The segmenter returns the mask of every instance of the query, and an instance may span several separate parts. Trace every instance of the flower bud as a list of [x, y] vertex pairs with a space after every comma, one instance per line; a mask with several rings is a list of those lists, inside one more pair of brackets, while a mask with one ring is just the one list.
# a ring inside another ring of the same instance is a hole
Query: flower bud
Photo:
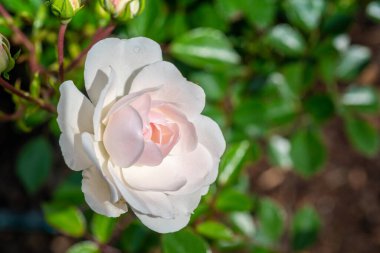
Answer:
[[81, 0], [49, 0], [49, 3], [52, 13], [56, 16], [60, 18], [62, 23], [66, 23], [70, 21], [71, 19], [81, 7]]
[[8, 75], [7, 73], [14, 67], [15, 63], [15, 62], [10, 53], [10, 44], [7, 38], [1, 34], [0, 35], [0, 74], [3, 74], [7, 79]]
[[145, 0], [100, 0], [101, 6], [115, 18], [123, 20], [131, 19], [139, 14], [143, 9], [145, 4]]

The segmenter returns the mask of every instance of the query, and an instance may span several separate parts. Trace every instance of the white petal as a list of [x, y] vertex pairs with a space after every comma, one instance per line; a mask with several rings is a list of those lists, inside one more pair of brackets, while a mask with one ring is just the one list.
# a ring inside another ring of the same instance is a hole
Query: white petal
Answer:
[[86, 132], [81, 134], [82, 141], [85, 152], [91, 161], [95, 166], [103, 177], [107, 181], [111, 196], [112, 204], [120, 200], [120, 196], [111, 176], [108, 170], [106, 157], [107, 157], [106, 151], [105, 151], [102, 143], [94, 141], [94, 136]]
[[78, 134], [84, 131], [93, 132], [93, 128], [91, 122], [92, 117], [94, 113], [94, 108], [90, 101], [78, 90], [72, 81], [65, 81], [60, 87], [61, 96], [57, 107], [58, 115], [57, 121], [62, 133], [59, 141], [64, 157], [66, 163], [72, 170], [81, 170], [89, 167], [91, 164], [83, 152], [80, 137]]
[[59, 142], [64, 160], [68, 167], [75, 171], [79, 171], [87, 168], [93, 165], [84, 151], [81, 138], [79, 134], [70, 133], [68, 130], [60, 135]]
[[139, 158], [144, 149], [144, 139], [142, 131], [143, 127], [142, 119], [136, 110], [129, 106], [125, 106], [125, 107], [113, 113], [110, 117], [104, 132], [103, 141], [105, 147], [112, 161], [119, 167], [128, 167], [135, 163]]
[[194, 117], [195, 115], [200, 114], [204, 107], [205, 103], [205, 95], [202, 88], [186, 80], [174, 65], [168, 62], [161, 61], [144, 67], [137, 75], [135, 79], [133, 80], [130, 92], [137, 92], [144, 89], [163, 86], [158, 90], [151, 94], [153, 100], [159, 100], [172, 103], [190, 118]]
[[154, 167], [150, 166], [134, 166], [127, 168], [122, 169], [123, 176], [126, 182], [133, 188], [139, 190], [146, 191], [144, 190], [153, 191], [176, 191], [186, 184], [186, 178], [178, 172], [180, 171], [176, 169], [176, 165], [171, 163], [174, 161], [165, 159], [160, 165]]
[[122, 96], [128, 93], [132, 77], [138, 69], [146, 65], [162, 60], [162, 53], [159, 45], [151, 39], [141, 37], [124, 40], [114, 38], [110, 38], [100, 41], [93, 46], [88, 53], [85, 64], [85, 86], [91, 100], [96, 102], [98, 99], [100, 90], [97, 87], [98, 83], [96, 77], [98, 70], [102, 70], [106, 74], [110, 65], [112, 69], [114, 69], [121, 82], [116, 91], [117, 96]]
[[184, 214], [191, 215], [195, 209], [196, 209], [200, 202], [203, 194], [204, 188], [201, 189], [193, 193], [184, 195], [169, 195], [169, 198], [176, 210], [180, 213]]
[[132, 207], [137, 210], [141, 213], [163, 217], [168, 218], [174, 217], [174, 211], [173, 207], [166, 194], [160, 192], [144, 191], [140, 191], [134, 190], [128, 186], [128, 185], [124, 180], [121, 173], [121, 169], [117, 167], [114, 167], [109, 164], [109, 170], [117, 186], [125, 201]]
[[166, 193], [173, 195], [181, 195], [193, 193], [197, 191], [204, 186], [208, 176], [212, 169], [213, 165], [213, 160], [210, 154], [204, 146], [198, 145], [196, 149], [193, 151], [185, 154], [173, 156], [169, 156], [164, 159], [166, 166], [178, 171], [178, 174], [186, 178], [187, 182], [184, 186], [177, 191], [169, 191]]
[[221, 131], [219, 126], [213, 120], [208, 117], [203, 115], [199, 115], [199, 116], [193, 119], [193, 121], [196, 131], [198, 137], [198, 141], [204, 145], [210, 152], [215, 158], [220, 158], [224, 152], [226, 147], [226, 143], [223, 135]]
[[157, 232], [160, 233], [169, 233], [178, 231], [183, 228], [189, 223], [190, 219], [190, 215], [179, 215], [172, 219], [167, 219], [158, 217], [150, 216], [143, 214], [139, 213], [139, 212], [134, 210], [134, 212], [139, 219], [140, 219], [143, 224], [152, 230]]
[[94, 112], [93, 121], [93, 125], [95, 137], [95, 140], [99, 141], [103, 139], [102, 134], [104, 130], [104, 126], [102, 123], [102, 121], [105, 115], [109, 110], [110, 107], [116, 99], [116, 88], [118, 84], [118, 79], [116, 75], [116, 74], [112, 68], [110, 68], [110, 73], [109, 77], [108, 82], [104, 88], [101, 92], [96, 105]]
[[97, 168], [91, 167], [83, 171], [82, 190], [84, 193], [85, 199], [89, 206], [96, 212], [103, 215], [110, 217], [117, 217], [124, 213], [128, 210], [127, 205], [123, 202], [119, 202], [115, 204], [111, 203], [110, 197], [111, 195], [107, 183], [99, 172]]

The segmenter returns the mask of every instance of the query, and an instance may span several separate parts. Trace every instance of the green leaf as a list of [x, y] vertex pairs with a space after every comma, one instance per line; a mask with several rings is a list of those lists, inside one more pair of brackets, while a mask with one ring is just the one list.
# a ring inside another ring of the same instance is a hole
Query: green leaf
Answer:
[[110, 239], [111, 237], [117, 221], [117, 219], [115, 218], [108, 217], [94, 213], [92, 219], [91, 227], [92, 233], [95, 239], [99, 242], [103, 244], [107, 243]]
[[246, 236], [250, 237], [251, 238], [253, 237], [256, 230], [254, 222], [251, 214], [246, 212], [235, 212], [230, 215], [230, 217], [231, 221], [236, 228]]
[[345, 123], [346, 132], [350, 141], [355, 149], [361, 153], [365, 155], [370, 157], [374, 156], [379, 152], [380, 144], [380, 139], [379, 132], [371, 125], [363, 119], [349, 117]]
[[130, 35], [135, 36], [145, 36], [157, 41], [162, 42], [169, 34], [171, 29], [166, 29], [166, 25], [168, 16], [168, 13], [164, 3], [162, 0], [157, 0], [153, 1], [149, 1], [149, 4], [146, 4], [143, 12], [138, 16], [128, 21], [128, 25], [127, 27]]
[[258, 28], [263, 29], [269, 27], [274, 22], [276, 15], [277, 7], [277, 3], [276, 5], [277, 0], [252, 0], [246, 2], [250, 5], [244, 9], [246, 17], [247, 17], [248, 21]]
[[377, 90], [372, 87], [364, 86], [352, 86], [344, 93], [341, 100], [343, 105], [358, 112], [367, 113], [365, 112], [372, 113], [370, 112], [376, 113], [378, 112], [380, 105], [379, 101], [379, 97], [377, 93]]
[[75, 244], [68, 249], [67, 252], [68, 253], [101, 253], [100, 249], [98, 248], [97, 244], [91, 241], [84, 241]]
[[76, 171], [72, 171], [64, 181], [58, 185], [53, 194], [53, 198], [55, 202], [63, 203], [66, 204], [71, 205], [75, 204], [76, 205], [80, 205], [84, 203], [85, 202], [83, 192], [81, 191], [82, 177], [82, 173]]
[[216, 0], [215, 2], [215, 6], [218, 11], [220, 14], [220, 16], [227, 20], [233, 20], [239, 17], [240, 14], [244, 8], [245, 0], [233, 0], [235, 1], [227, 0]]
[[284, 230], [284, 212], [278, 204], [269, 199], [262, 199], [259, 203], [257, 214], [258, 225], [257, 229], [257, 233], [254, 239], [259, 242], [265, 245], [270, 245], [274, 243], [279, 240]]
[[338, 65], [336, 71], [336, 75], [343, 80], [349, 81], [354, 79], [358, 76], [369, 61], [371, 57], [371, 52], [367, 47], [356, 45], [350, 47], [347, 51], [344, 52]]
[[32, 194], [36, 192], [44, 183], [48, 177], [52, 166], [53, 158], [52, 147], [46, 139], [42, 137], [38, 137], [31, 140], [24, 145], [21, 149], [19, 153], [17, 158], [16, 165], [17, 174], [27, 191]]
[[380, 22], [380, 2], [376, 1], [372, 1], [367, 5], [366, 12], [368, 16], [369, 17], [373, 20], [377, 22]]
[[227, 24], [226, 20], [221, 17], [214, 6], [206, 2], [201, 2], [194, 10], [189, 13], [185, 13], [190, 16], [190, 20], [192, 25], [192, 27], [208, 27], [224, 31], [227, 29]]
[[85, 218], [79, 209], [75, 207], [71, 206], [64, 206], [57, 204], [44, 204], [43, 207], [45, 218], [48, 224], [59, 231], [70, 236], [79, 237], [83, 236], [86, 228]]
[[269, 151], [269, 156], [272, 163], [277, 166], [284, 168], [291, 168], [293, 165], [292, 158], [291, 160], [290, 154], [291, 146], [289, 140], [283, 137], [276, 135], [270, 137], [268, 145]]
[[295, 214], [292, 223], [292, 227], [291, 231], [292, 237], [292, 245], [293, 249], [297, 251], [305, 249], [314, 244], [318, 236], [321, 224], [320, 218], [317, 212], [311, 206], [306, 206], [299, 209]]
[[247, 156], [248, 151], [250, 146], [249, 142], [247, 140], [231, 145], [226, 151], [221, 159], [219, 176], [218, 181], [219, 184], [224, 185], [229, 183], [237, 179], [243, 166], [243, 164]]
[[171, 52], [173, 56], [186, 63], [192, 66], [209, 69], [225, 69], [240, 62], [240, 56], [236, 53], [228, 39], [221, 31], [210, 28], [197, 28], [186, 33], [173, 41], [171, 45]]
[[306, 44], [300, 32], [296, 30], [287, 24], [281, 24], [276, 26], [266, 35], [265, 40], [267, 44], [280, 54], [287, 56], [299, 56], [304, 53], [306, 48]]
[[291, 152], [290, 152], [293, 162], [294, 166], [294, 170], [300, 174], [307, 177], [311, 176], [318, 172], [322, 167], [325, 161], [326, 157], [326, 151], [324, 146], [319, 135], [316, 131], [308, 130], [300, 130], [292, 137], [291, 142]]
[[233, 237], [233, 232], [228, 227], [221, 223], [216, 221], [212, 221], [210, 220], [204, 222], [197, 225], [196, 229], [198, 233], [202, 235], [211, 239], [220, 240], [231, 240]]
[[320, 123], [325, 121], [332, 117], [335, 111], [334, 104], [331, 97], [325, 94], [316, 94], [304, 100], [304, 107], [306, 111], [312, 115], [315, 120], [315, 121]]
[[152, 247], [152, 245], [157, 245], [159, 242], [157, 236], [150, 230], [144, 225], [136, 220], [130, 224], [123, 232], [121, 236], [120, 243], [120, 248], [123, 252], [134, 253], [148, 252], [148, 249]]
[[206, 94], [206, 98], [212, 100], [221, 100], [224, 96], [225, 94], [224, 89], [226, 82], [222, 76], [220, 75], [213, 74], [209, 72], [195, 72], [190, 75], [190, 80], [199, 85], [203, 88]]
[[317, 28], [319, 24], [321, 17], [325, 7], [325, 0], [287, 0], [284, 5], [285, 10], [287, 16], [294, 25], [298, 26], [298, 27], [307, 31], [311, 31]]
[[169, 234], [164, 234], [162, 237], [162, 247], [163, 253], [204, 253], [211, 252], [206, 242], [200, 237], [189, 230], [183, 230], [178, 232]]
[[236, 190], [232, 188], [228, 188], [223, 191], [220, 194], [217, 198], [215, 204], [217, 209], [223, 212], [240, 211], [249, 211], [252, 209], [253, 203], [250, 197], [247, 195]]
[[291, 63], [286, 65], [281, 69], [281, 73], [282, 73], [286, 81], [286, 83], [289, 88], [293, 93], [295, 95], [299, 96], [307, 87], [305, 84], [305, 71], [306, 67], [304, 62], [294, 62], [296, 63]]

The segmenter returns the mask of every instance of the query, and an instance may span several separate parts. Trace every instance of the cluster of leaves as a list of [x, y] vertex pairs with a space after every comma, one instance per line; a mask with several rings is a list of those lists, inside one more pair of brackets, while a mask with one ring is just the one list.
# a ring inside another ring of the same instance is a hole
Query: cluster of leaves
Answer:
[[[267, 159], [274, 168], [291, 170], [305, 178], [309, 178], [321, 171], [328, 155], [322, 129], [330, 119], [339, 118], [343, 123], [348, 140], [357, 151], [366, 156], [377, 155], [380, 147], [380, 133], [370, 121], [380, 112], [378, 90], [371, 84], [358, 82], [360, 74], [371, 59], [371, 52], [369, 48], [351, 43], [348, 33], [360, 9], [366, 9], [368, 22], [380, 22], [380, 3], [355, 0], [228, 0], [202, 1], [198, 0], [147, 1], [144, 12], [133, 20], [118, 24], [114, 34], [120, 37], [145, 36], [158, 41], [164, 47], [164, 56], [175, 63], [188, 78], [203, 87], [207, 96], [205, 113], [220, 123], [229, 146], [223, 157], [217, 182], [194, 213], [189, 228], [179, 232], [160, 236], [144, 228], [138, 221], [134, 221], [124, 230], [115, 233], [118, 221], [97, 215], [86, 209], [80, 187], [81, 175], [73, 172], [57, 186], [52, 195], [52, 202], [43, 206], [47, 222], [55, 229], [69, 236], [86, 240], [73, 245], [69, 252], [98, 252], [106, 249], [107, 243], [126, 252], [144, 252], [159, 246], [164, 253], [205, 253], [215, 248], [219, 251], [260, 253], [304, 250], [315, 243], [321, 226], [319, 215], [311, 205], [302, 206], [292, 212], [287, 212], [277, 201], [252, 194], [247, 170], [260, 159]], [[3, 0], [6, 7], [15, 14], [15, 22], [23, 29], [31, 29], [33, 38], [41, 64], [48, 69], [57, 70], [55, 41], [59, 23], [48, 12], [47, 7], [38, 0], [28, 1]], [[34, 194], [45, 183], [52, 165], [52, 149], [46, 139], [39, 137], [30, 141], [21, 149], [17, 163], [17, 172], [29, 193]], [[66, 61], [74, 59], [89, 42], [96, 29], [109, 21], [99, 10], [94, 0], [89, 2], [72, 20], [66, 35], [67, 44]], [[49, 123], [52, 133], [57, 134], [57, 128], [51, 115], [27, 103], [27, 113], [16, 122], [24, 130]], [[30, 94], [41, 95], [41, 82], [56, 83], [54, 79], [45, 80], [30, 75]], [[68, 73], [68, 78], [83, 87], [81, 67]], [[1, 25], [1, 33], [10, 36], [11, 31]], [[90, 237], [86, 231], [86, 219], [90, 221]], [[15, 96], [16, 107], [22, 102]], [[51, 97], [53, 104], [57, 97]]]

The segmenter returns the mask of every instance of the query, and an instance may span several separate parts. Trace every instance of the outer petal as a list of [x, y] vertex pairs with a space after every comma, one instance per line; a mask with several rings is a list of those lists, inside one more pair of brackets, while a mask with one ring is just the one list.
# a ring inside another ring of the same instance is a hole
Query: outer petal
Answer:
[[114, 69], [121, 82], [116, 91], [117, 96], [121, 96], [128, 93], [130, 86], [131, 80], [137, 70], [146, 65], [162, 60], [162, 53], [159, 45], [155, 42], [147, 38], [139, 37], [126, 40], [111, 38], [105, 39], [95, 44], [88, 53], [85, 64], [85, 70], [84, 74], [85, 78], [85, 84], [88, 95], [93, 102], [97, 101], [103, 86], [100, 90], [98, 86], [103, 83], [98, 81], [99, 79], [95, 78], [99, 70], [101, 70], [108, 75], [110, 65], [112, 69]]
[[100, 173], [97, 168], [91, 167], [83, 171], [82, 190], [84, 193], [85, 199], [89, 206], [97, 213], [111, 217], [117, 217], [124, 213], [128, 210], [125, 202], [111, 203], [110, 197], [111, 195], [107, 183], [104, 178]]
[[139, 213], [138, 211], [134, 210], [134, 212], [144, 225], [153, 230], [160, 233], [168, 233], [175, 232], [183, 228], [188, 224], [190, 219], [190, 215], [181, 214], [172, 219], [166, 219], [164, 218], [151, 216]]
[[86, 132], [81, 135], [84, 150], [93, 164], [97, 168], [99, 172], [104, 178], [108, 184], [112, 203], [114, 203], [120, 200], [120, 196], [113, 180], [108, 170], [106, 159], [107, 156], [102, 143], [94, 141], [94, 136]]
[[202, 196], [203, 194], [204, 188], [201, 189], [193, 193], [184, 195], [169, 195], [170, 200], [178, 211], [179, 212], [190, 216], [199, 204]]
[[167, 156], [164, 160], [167, 168], [171, 168], [178, 171], [177, 173], [182, 176], [186, 178], [187, 182], [182, 188], [177, 191], [168, 191], [167, 193], [171, 195], [181, 195], [193, 193], [197, 191], [204, 186], [204, 184], [209, 174], [212, 169], [213, 164], [213, 160], [206, 148], [199, 144], [194, 151], [181, 155], [171, 156]]
[[199, 142], [205, 146], [214, 157], [220, 158], [224, 152], [226, 147], [226, 143], [223, 135], [219, 126], [213, 120], [208, 117], [203, 115], [200, 115], [192, 120], [196, 130]]
[[179, 108], [179, 111], [184, 112], [190, 119], [196, 115], [201, 113], [205, 105], [205, 94], [202, 88], [186, 80], [174, 65], [168, 62], [160, 61], [145, 67], [139, 72], [134, 80], [133, 80], [130, 93], [137, 92], [144, 89], [162, 86], [160, 89], [152, 93], [152, 100], [159, 100], [172, 103]]
[[138, 191], [131, 188], [128, 185], [125, 181], [121, 173], [121, 169], [117, 167], [113, 167], [109, 162], [109, 170], [120, 192], [124, 199], [133, 209], [145, 214], [152, 215], [156, 215], [161, 217], [170, 218], [174, 217], [174, 211], [173, 207], [166, 194], [161, 192], [143, 191]]
[[185, 176], [181, 175], [179, 170], [173, 165], [171, 160], [167, 161], [165, 158], [160, 165], [154, 167], [150, 166], [134, 166], [127, 168], [122, 168], [122, 173], [125, 180], [131, 187], [137, 190], [146, 191], [174, 191], [178, 190], [185, 185], [187, 181]]
[[93, 132], [93, 128], [91, 123], [91, 119], [94, 113], [94, 108], [90, 101], [76, 88], [72, 81], [68, 81], [63, 83], [60, 87], [61, 96], [57, 107], [58, 115], [57, 121], [62, 133], [59, 141], [66, 164], [73, 170], [81, 170], [89, 167], [92, 164], [84, 153], [81, 140], [79, 133], [86, 131], [87, 132]]
[[104, 117], [106, 112], [108, 112], [110, 107], [112, 104], [116, 99], [116, 89], [118, 85], [118, 80], [116, 74], [113, 69], [110, 69], [110, 76], [108, 80], [107, 84], [101, 92], [99, 96], [98, 101], [94, 110], [93, 123], [95, 140], [100, 141], [102, 140], [102, 134], [104, 130], [104, 125], [102, 124], [102, 120]]

